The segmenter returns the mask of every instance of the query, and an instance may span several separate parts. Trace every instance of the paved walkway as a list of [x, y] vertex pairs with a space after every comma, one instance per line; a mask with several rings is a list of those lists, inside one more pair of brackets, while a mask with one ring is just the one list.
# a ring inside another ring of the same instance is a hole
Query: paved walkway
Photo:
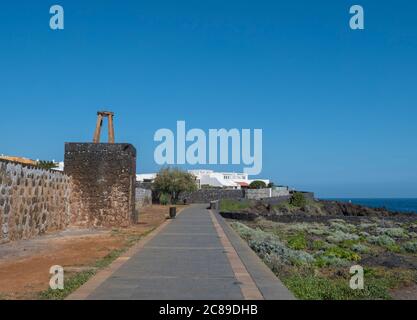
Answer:
[[92, 280], [69, 298], [75, 299], [82, 298], [96, 300], [123, 299], [144, 300], [148, 299], [163, 300], [230, 300], [253, 299], [294, 299], [288, 291], [272, 273], [234, 232], [219, 215], [206, 209], [207, 205], [193, 205], [185, 210], [174, 220], [164, 226], [152, 236], [150, 240], [128, 257], [118, 263], [116, 270]]

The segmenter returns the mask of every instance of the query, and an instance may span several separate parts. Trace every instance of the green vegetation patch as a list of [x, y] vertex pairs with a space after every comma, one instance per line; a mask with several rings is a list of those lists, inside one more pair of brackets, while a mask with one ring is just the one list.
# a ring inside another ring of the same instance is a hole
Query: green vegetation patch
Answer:
[[411, 241], [404, 243], [403, 246], [402, 246], [405, 251], [411, 253], [417, 253], [417, 241]]
[[326, 250], [323, 255], [326, 256], [332, 256], [336, 257], [350, 261], [356, 262], [360, 260], [361, 259], [360, 255], [348, 249], [343, 248], [336, 246], [326, 249]]
[[399, 238], [399, 239], [403, 238], [407, 238], [409, 237], [405, 229], [404, 229], [400, 227], [397, 227], [393, 228], [377, 228], [377, 233], [381, 234], [386, 235], [392, 238]]
[[237, 212], [246, 209], [250, 207], [250, 203], [247, 201], [238, 201], [229, 199], [225, 199], [220, 201], [220, 211], [227, 212]]
[[55, 290], [49, 289], [40, 293], [39, 299], [44, 300], [63, 300], [70, 294], [76, 290], [90, 279], [96, 273], [94, 269], [91, 270], [80, 272], [71, 277], [64, 277], [64, 290]]
[[311, 264], [314, 260], [313, 256], [306, 252], [298, 250], [294, 250], [288, 247], [276, 236], [258, 229], [257, 231], [241, 223], [232, 223], [232, 227], [245, 239], [247, 240], [250, 247], [263, 259], [270, 265], [271, 261], [279, 261], [281, 264], [297, 266]]
[[332, 231], [329, 236], [327, 236], [326, 240], [332, 243], [338, 243], [350, 240], [359, 240], [359, 236], [353, 233], [349, 233], [339, 230], [335, 230], [337, 231]]
[[304, 233], [302, 232], [300, 232], [295, 235], [291, 236], [288, 240], [288, 245], [291, 249], [298, 250], [303, 250], [307, 249], [308, 243], [307, 245], [307, 240]]
[[364, 290], [353, 290], [350, 288], [348, 279], [342, 279], [334, 280], [325, 277], [294, 275], [283, 279], [284, 284], [291, 290], [298, 299], [311, 300], [344, 300], [367, 299], [390, 299], [390, 296], [387, 290], [387, 284], [382, 280], [374, 279], [365, 282], [365, 286]]

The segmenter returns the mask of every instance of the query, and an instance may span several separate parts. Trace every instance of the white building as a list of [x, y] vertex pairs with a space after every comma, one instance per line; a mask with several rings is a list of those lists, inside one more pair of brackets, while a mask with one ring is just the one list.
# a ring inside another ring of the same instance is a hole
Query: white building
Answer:
[[233, 189], [239, 189], [247, 187], [254, 181], [263, 181], [267, 186], [271, 181], [263, 179], [249, 179], [248, 175], [244, 173], [224, 172], [215, 172], [211, 170], [191, 170], [188, 172], [192, 174], [196, 177], [196, 181], [199, 188], [206, 186], [218, 188]]
[[53, 159], [53, 161], [57, 166], [57, 167], [52, 169], [52, 170], [59, 171], [63, 172], [64, 170], [64, 162], [55, 162]]
[[144, 182], [153, 182], [155, 179], [157, 175], [157, 173], [151, 173], [149, 174], [137, 174], [136, 177], [136, 181], [139, 182], [143, 183]]

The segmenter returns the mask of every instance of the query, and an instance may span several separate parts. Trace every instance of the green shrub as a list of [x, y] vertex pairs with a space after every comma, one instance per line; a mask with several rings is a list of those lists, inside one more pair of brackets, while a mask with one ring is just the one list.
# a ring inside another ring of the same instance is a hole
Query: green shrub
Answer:
[[322, 227], [314, 227], [307, 230], [308, 232], [309, 233], [318, 236], [323, 236], [328, 234], [328, 231], [326, 227], [324, 226]]
[[303, 232], [299, 232], [299, 233], [293, 236], [291, 236], [288, 240], [288, 245], [291, 249], [298, 250], [303, 250], [307, 248], [307, 241], [304, 233]]
[[304, 207], [307, 203], [307, 201], [305, 197], [302, 193], [298, 192], [295, 192], [292, 196], [289, 201], [290, 205], [294, 206], [295, 207]]
[[255, 230], [241, 223], [232, 223], [232, 227], [247, 241], [249, 245], [264, 261], [268, 262], [276, 255], [281, 263], [287, 265], [292, 265], [296, 266], [310, 264], [314, 262], [313, 256], [306, 252], [288, 248], [279, 238], [272, 234], [259, 230]]
[[323, 255], [329, 257], [333, 256], [342, 259], [350, 261], [359, 261], [361, 258], [358, 254], [348, 249], [343, 248], [336, 246], [328, 248]]
[[359, 244], [354, 244], [352, 245], [352, 249], [354, 252], [363, 253], [367, 253], [371, 250], [370, 249], [368, 246], [358, 243]]
[[370, 243], [385, 247], [395, 245], [395, 240], [394, 240], [390, 237], [386, 235], [382, 235], [378, 236], [371, 236], [367, 239]]
[[170, 202], [170, 195], [165, 193], [162, 193], [159, 198], [159, 203], [162, 205], [168, 205]]
[[314, 240], [312, 243], [311, 248], [316, 251], [321, 250], [327, 249], [330, 245], [329, 244], [322, 240]]
[[251, 228], [250, 228], [243, 224], [239, 222], [233, 222], [232, 221], [231, 226], [244, 240], [249, 241], [255, 234], [255, 233], [261, 231], [259, 230], [255, 230]]
[[408, 236], [407, 232], [402, 228], [401, 227], [397, 227], [395, 228], [377, 228], [377, 233], [380, 234], [384, 234], [392, 238], [407, 238]]
[[343, 241], [350, 240], [358, 240], [359, 238], [359, 236], [355, 234], [347, 233], [340, 230], [337, 230], [333, 232], [326, 238], [329, 242], [335, 243], [339, 243]]
[[350, 263], [350, 262], [344, 259], [334, 256], [318, 255], [315, 261], [315, 265], [320, 268], [327, 267], [347, 267]]
[[404, 243], [402, 247], [403, 247], [403, 249], [407, 252], [413, 253], [417, 253], [417, 241], [410, 241], [405, 243]]
[[330, 226], [332, 230], [338, 230], [347, 233], [351, 233], [356, 231], [356, 227], [354, 225], [343, 222], [344, 223], [337, 222], [333, 220], [333, 221], [330, 222]]
[[249, 188], [252, 189], [263, 189], [267, 187], [266, 183], [262, 181], [254, 181], [250, 183]]
[[377, 227], [377, 224], [375, 223], [361, 223], [359, 226], [359, 228], [364, 230], [367, 229], [373, 229]]

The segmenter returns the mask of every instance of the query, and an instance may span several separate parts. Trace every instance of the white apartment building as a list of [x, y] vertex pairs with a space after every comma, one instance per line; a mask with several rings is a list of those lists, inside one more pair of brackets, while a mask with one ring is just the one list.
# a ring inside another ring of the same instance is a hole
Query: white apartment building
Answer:
[[[239, 189], [247, 187], [254, 181], [263, 181], [267, 186], [270, 182], [270, 180], [262, 179], [249, 179], [248, 175], [244, 173], [217, 172], [215, 172], [212, 170], [189, 170], [188, 172], [192, 174], [196, 177], [196, 182], [199, 189], [205, 186], [216, 188], [233, 189]], [[138, 182], [153, 182], [157, 175], [157, 173], [149, 173], [147, 174], [137, 174], [136, 176]]]
[[270, 180], [260, 179], [254, 179], [256, 180], [249, 179], [249, 177], [246, 173], [215, 172], [211, 170], [189, 170], [189, 174], [190, 173], [196, 176], [196, 181], [199, 188], [206, 186], [221, 188], [232, 189], [239, 189], [247, 187], [254, 181], [263, 181], [267, 186], [270, 182]]

